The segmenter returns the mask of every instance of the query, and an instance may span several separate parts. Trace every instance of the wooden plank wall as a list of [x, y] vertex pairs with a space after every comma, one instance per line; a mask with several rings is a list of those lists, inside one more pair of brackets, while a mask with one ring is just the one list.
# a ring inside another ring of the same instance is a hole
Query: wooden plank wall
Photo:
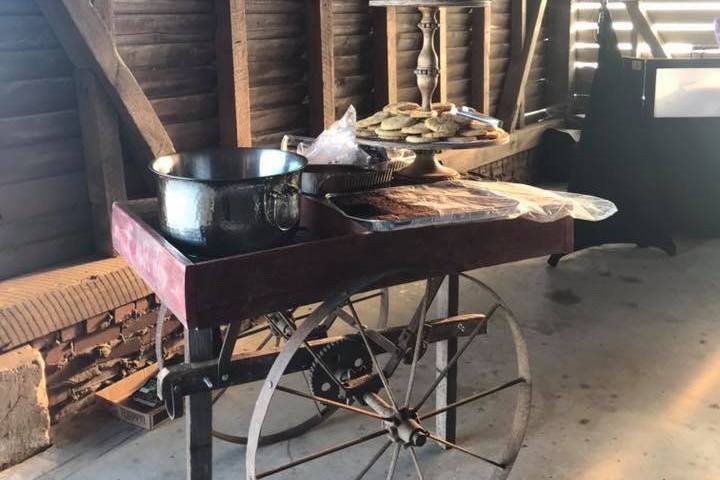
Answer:
[[333, 0], [333, 14], [334, 22], [333, 29], [335, 64], [335, 79], [336, 93], [335, 100], [336, 118], [341, 117], [350, 105], [354, 105], [360, 117], [365, 116], [373, 112], [375, 107], [374, 84], [374, 71], [373, 28], [367, 0]]
[[[651, 2], [640, 2], [640, 7], [646, 9], [648, 17], [664, 42], [672, 57], [683, 58], [697, 57], [704, 58], [720, 57], [720, 51], [715, 39], [713, 21], [720, 16], [720, 4], [716, 2], [684, 2], [676, 0], [655, 0]], [[578, 105], [582, 105], [583, 99], [589, 94], [597, 59], [597, 50], [596, 27], [598, 16], [597, 2], [575, 1], [575, 27], [576, 32], [575, 45], [575, 78], [574, 91], [578, 99]], [[633, 43], [635, 36], [625, 5], [621, 2], [610, 2], [611, 14], [616, 25], [616, 31], [623, 55], [631, 56], [633, 52]], [[641, 47], [640, 54], [647, 54], [648, 48], [643, 45], [644, 39], [638, 38]]]
[[92, 251], [92, 230], [72, 65], [43, 17], [32, 0], [3, 0], [0, 4], [0, 276], [5, 278], [80, 256], [87, 255]]
[[177, 150], [184, 150], [217, 145], [219, 140], [218, 118], [217, 81], [215, 63], [215, 32], [216, 24], [213, 0], [177, 0], [173, 1], [113, 0], [116, 43], [121, 56], [133, 72], [167, 130]]
[[248, 51], [250, 80], [252, 125], [252, 139], [254, 145], [278, 145], [284, 133], [308, 135], [310, 122], [308, 104], [307, 20], [304, 13], [305, 7], [305, 0], [246, 0]]

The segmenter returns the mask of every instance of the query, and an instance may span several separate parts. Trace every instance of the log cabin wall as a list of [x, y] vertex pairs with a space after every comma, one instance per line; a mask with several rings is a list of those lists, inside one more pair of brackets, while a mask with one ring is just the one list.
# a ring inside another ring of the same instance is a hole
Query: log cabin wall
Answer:
[[73, 67], [45, 19], [32, 0], [3, 0], [0, 4], [0, 147], [3, 151], [0, 155], [0, 279], [86, 255], [92, 251], [93, 237], [76, 96]]
[[[720, 16], [720, 3], [707, 1], [693, 2], [674, 0], [655, 0], [651, 2], [640, 2], [640, 7], [646, 12], [652, 26], [673, 58], [719, 58], [720, 54], [714, 31], [714, 20]], [[574, 69], [575, 79], [573, 90], [576, 98], [576, 107], [581, 110], [589, 94], [597, 63], [597, 55], [598, 47], [596, 35], [599, 12], [598, 2], [575, 1], [574, 9], [575, 41]], [[633, 27], [624, 2], [610, 2], [609, 6], [620, 45], [621, 53], [625, 56], [649, 56], [650, 49], [645, 40], [638, 36]]]
[[132, 71], [167, 130], [177, 150], [186, 150], [218, 145], [219, 138], [215, 34], [216, 24], [213, 0], [113, 0], [113, 17], [115, 42], [122, 58]]

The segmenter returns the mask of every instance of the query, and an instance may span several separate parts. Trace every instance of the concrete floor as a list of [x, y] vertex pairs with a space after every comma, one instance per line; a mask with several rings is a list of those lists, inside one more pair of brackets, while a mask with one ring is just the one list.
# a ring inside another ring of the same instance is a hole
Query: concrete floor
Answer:
[[[529, 431], [511, 479], [624, 480], [708, 480], [720, 477], [720, 241], [681, 240], [679, 256], [671, 259], [658, 252], [619, 245], [594, 249], [566, 258], [557, 269], [547, 269], [542, 258], [476, 272], [503, 295], [517, 313], [528, 340], [534, 384], [533, 407]], [[0, 474], [0, 479], [126, 480], [184, 478], [184, 421], [170, 422], [147, 434], [97, 411], [58, 428], [55, 446], [20, 465]], [[512, 352], [502, 331], [490, 333], [483, 346], [471, 352], [461, 368], [461, 394], [484, 389], [508, 378]], [[461, 412], [461, 440], [479, 452], [496, 452], [509, 418], [511, 391]], [[338, 413], [312, 434], [262, 450], [276, 462], [287, 461], [378, 427]], [[433, 446], [418, 451], [426, 479], [476, 479], [484, 467], [474, 460], [455, 451], [446, 453]], [[376, 451], [380, 444], [362, 446], [334, 461], [310, 463], [309, 468], [290, 471], [284, 478], [346, 479]], [[218, 404], [216, 422], [228, 430], [240, 431], [246, 419], [243, 413], [253, 404], [252, 394], [234, 391]], [[215, 479], [244, 478], [244, 449], [215, 441]], [[417, 298], [418, 286], [409, 286], [393, 291], [393, 318], [400, 318]], [[463, 283], [464, 311], [482, 308], [488, 302]], [[408, 454], [402, 454], [397, 478], [415, 478]], [[386, 455], [366, 478], [385, 478]], [[423, 384], [433, 371], [425, 367]]]

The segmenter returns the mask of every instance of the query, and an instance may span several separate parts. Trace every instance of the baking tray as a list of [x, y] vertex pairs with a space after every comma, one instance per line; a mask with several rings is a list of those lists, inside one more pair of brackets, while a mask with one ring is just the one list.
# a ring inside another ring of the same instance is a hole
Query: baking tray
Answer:
[[[379, 232], [438, 225], [493, 221], [514, 219], [520, 216], [519, 201], [483, 190], [476, 182], [461, 180], [453, 180], [425, 185], [418, 185], [391, 187], [370, 191], [342, 194], [328, 194], [325, 198], [331, 207], [345, 217], [359, 223], [370, 231]], [[411, 208], [426, 209], [425, 213], [404, 217], [402, 213], [387, 212], [384, 216], [393, 215], [397, 217], [392, 219], [377, 219], [372, 213], [382, 213], [377, 206], [369, 202], [363, 204], [362, 199], [369, 195], [375, 196], [390, 193], [392, 199]]]

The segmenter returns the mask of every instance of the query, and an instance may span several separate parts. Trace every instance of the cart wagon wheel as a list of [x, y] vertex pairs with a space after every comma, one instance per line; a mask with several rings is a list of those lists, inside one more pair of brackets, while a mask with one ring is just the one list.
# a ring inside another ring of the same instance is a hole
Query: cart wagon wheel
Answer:
[[[268, 345], [273, 344], [277, 345], [287, 340], [293, 332], [283, 327], [302, 324], [309, 315], [296, 315], [297, 308], [283, 315], [277, 313], [267, 315], [264, 323], [251, 328], [238, 335], [237, 343], [246, 342], [251, 343], [255, 351], [260, 351]], [[334, 407], [317, 403], [314, 411], [308, 412], [307, 418], [297, 421], [293, 425], [262, 436], [259, 441], [259, 445], [269, 445], [296, 437], [319, 425], [338, 409]], [[376, 329], [383, 329], [387, 326], [389, 311], [389, 293], [387, 288], [376, 291], [358, 295], [352, 301], [357, 304], [371, 303], [372, 299], [378, 299]], [[242, 445], [247, 444], [248, 436], [231, 434], [216, 428], [212, 432], [214, 437], [227, 442]], [[224, 396], [228, 389], [222, 389], [215, 394], [212, 402], [214, 406]], [[336, 320], [336, 316], [330, 316], [322, 323], [324, 329], [329, 329]], [[304, 381], [309, 392], [312, 388], [311, 377], [303, 372]]]
[[[480, 287], [490, 293], [493, 303], [487, 315], [470, 314], [430, 321], [428, 311], [444, 277], [430, 278], [415, 313], [407, 326], [393, 326], [380, 331], [365, 327], [350, 297], [374, 281], [361, 282], [353, 289], [336, 294], [317, 308], [290, 338], [273, 365], [258, 397], [250, 424], [246, 454], [246, 479], [278, 478], [291, 471], [296, 476], [310, 463], [321, 458], [326, 462], [322, 467], [328, 478], [338, 478], [337, 468], [342, 468], [342, 478], [383, 478], [390, 480], [404, 467], [422, 480], [423, 468], [438, 463], [437, 450], [430, 445], [441, 446], [445, 454], [470, 458], [477, 462], [462, 478], [504, 480], [512, 468], [522, 445], [529, 417], [531, 385], [526, 344], [512, 313], [498, 295], [476, 279], [464, 276], [475, 291]], [[290, 403], [317, 402], [340, 410], [337, 420], [307, 434], [303, 447], [309, 452], [294, 460], [278, 464], [276, 449], [260, 455], [258, 450], [266, 424], [273, 414], [285, 415], [294, 408], [286, 405]], [[288, 385], [288, 380], [310, 356], [316, 356], [317, 346], [307, 338], [314, 328], [332, 315], [340, 316], [355, 327], [351, 332], [336, 339], [337, 348], [366, 369], [358, 374], [340, 375], [334, 365], [320, 363], [329, 388], [308, 395]], [[492, 351], [487, 345], [488, 324], [494, 329], [500, 318], [504, 318], [507, 326], [505, 337], [510, 339], [506, 352], [513, 358], [511, 375], [487, 388], [479, 388], [476, 367], [484, 352]], [[475, 428], [483, 417], [481, 402], [490, 402], [507, 412], [505, 395], [515, 393], [515, 406], [499, 439], [487, 440], [483, 434], [496, 432], [491, 428]], [[471, 374], [459, 376], [461, 398], [443, 406], [432, 408], [429, 401], [445, 381], [450, 370], [468, 367]], [[474, 416], [481, 419], [461, 422], [457, 438], [451, 434], [445, 437], [431, 431], [431, 422], [444, 415], [461, 412]], [[433, 363], [430, 344], [452, 340], [460, 344], [455, 354], [440, 369]], [[362, 432], [349, 441], [338, 443], [337, 436], [350, 430]], [[491, 452], [478, 453], [478, 447], [492, 446]], [[423, 453], [433, 456], [432, 462], [423, 462]], [[286, 404], [272, 409], [278, 399]], [[342, 462], [334, 469], [332, 459]], [[380, 462], [390, 451], [389, 460]]]

